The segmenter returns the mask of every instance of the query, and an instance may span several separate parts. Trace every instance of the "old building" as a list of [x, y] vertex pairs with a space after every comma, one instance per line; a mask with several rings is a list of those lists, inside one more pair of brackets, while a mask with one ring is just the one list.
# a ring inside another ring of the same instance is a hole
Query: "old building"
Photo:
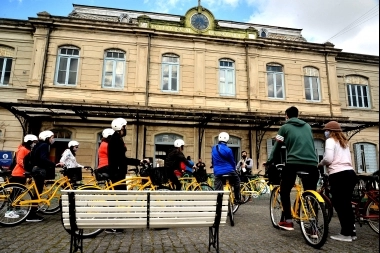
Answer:
[[226, 131], [231, 135], [230, 144], [238, 160], [241, 150], [246, 150], [255, 161], [254, 172], [262, 169], [261, 164], [266, 160], [278, 129], [284, 122], [284, 111], [294, 104], [301, 111], [300, 118], [308, 122], [313, 128], [317, 154], [322, 157], [324, 141], [322, 128], [330, 119], [341, 122], [350, 140], [353, 161], [358, 172], [378, 170], [379, 132], [379, 71], [378, 56], [345, 53], [330, 43], [321, 44], [308, 42], [302, 37], [301, 29], [278, 27], [216, 19], [211, 11], [199, 6], [190, 9], [182, 16], [166, 14], [78, 5], [73, 5], [73, 11], [67, 17], [55, 16], [45, 12], [38, 13], [36, 18], [25, 20], [0, 19], [0, 90], [1, 94], [0, 111], [0, 150], [15, 150], [26, 133], [38, 134], [42, 130], [49, 129], [55, 132], [57, 140], [51, 151], [52, 159], [58, 160], [68, 141], [74, 139], [81, 143], [77, 159], [82, 164], [96, 166], [98, 145], [101, 131], [116, 117], [125, 117], [128, 121], [128, 133], [125, 139], [130, 157], [151, 157], [156, 165], [160, 164], [176, 138], [183, 138], [186, 144], [185, 153], [193, 158], [202, 157], [208, 168], [211, 162], [211, 148], [215, 143], [219, 132]]

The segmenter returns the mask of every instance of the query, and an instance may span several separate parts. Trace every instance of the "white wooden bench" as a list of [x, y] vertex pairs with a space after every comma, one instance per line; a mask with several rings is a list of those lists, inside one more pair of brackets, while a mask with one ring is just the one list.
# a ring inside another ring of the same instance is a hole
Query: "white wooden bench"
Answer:
[[139, 191], [117, 190], [114, 191], [104, 190], [97, 191], [93, 190], [66, 190], [62, 192], [62, 216], [63, 226], [71, 231], [71, 235], [70, 252], [75, 252], [79, 249], [83, 253], [83, 239], [80, 235], [83, 233], [83, 229], [125, 229], [130, 228], [135, 229], [193, 227], [209, 227], [209, 250], [212, 245], [219, 253], [219, 226], [226, 224], [228, 209], [228, 205], [229, 191]]

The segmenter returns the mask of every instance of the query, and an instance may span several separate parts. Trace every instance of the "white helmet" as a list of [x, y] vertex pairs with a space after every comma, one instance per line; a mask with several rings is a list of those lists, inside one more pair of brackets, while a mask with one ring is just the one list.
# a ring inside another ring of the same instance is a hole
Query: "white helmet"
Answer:
[[107, 128], [103, 130], [102, 134], [103, 138], [105, 138], [109, 137], [109, 136], [114, 134], [115, 131], [114, 130], [110, 128]]
[[226, 144], [229, 140], [229, 134], [225, 132], [221, 132], [219, 135], [218, 140], [224, 142], [226, 142]]
[[124, 125], [126, 126], [127, 125], [127, 121], [125, 119], [121, 118], [117, 118], [113, 120], [111, 124], [112, 128], [114, 131], [118, 131], [121, 130]]
[[174, 146], [176, 147], [180, 147], [185, 145], [184, 141], [181, 139], [177, 139], [176, 141], [175, 139]]
[[48, 130], [44, 131], [42, 131], [39, 135], [39, 139], [45, 141], [46, 139], [47, 138], [51, 138], [49, 137], [54, 136], [54, 133], [52, 131]]
[[78, 142], [74, 140], [73, 140], [69, 142], [68, 145], [69, 148], [73, 146], [79, 146], [79, 142]]
[[24, 141], [25, 143], [29, 141], [37, 141], [38, 140], [37, 136], [36, 136], [32, 134], [28, 134], [24, 137]]

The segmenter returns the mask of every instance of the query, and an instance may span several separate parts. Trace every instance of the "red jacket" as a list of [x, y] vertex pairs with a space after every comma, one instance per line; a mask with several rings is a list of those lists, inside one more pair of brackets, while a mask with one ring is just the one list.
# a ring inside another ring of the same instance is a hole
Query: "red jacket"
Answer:
[[24, 147], [25, 146], [20, 145], [17, 150], [15, 156], [16, 154], [16, 165], [12, 172], [12, 176], [19, 177], [25, 177], [24, 175], [25, 171], [23, 162], [24, 158], [24, 157], [31, 151]]

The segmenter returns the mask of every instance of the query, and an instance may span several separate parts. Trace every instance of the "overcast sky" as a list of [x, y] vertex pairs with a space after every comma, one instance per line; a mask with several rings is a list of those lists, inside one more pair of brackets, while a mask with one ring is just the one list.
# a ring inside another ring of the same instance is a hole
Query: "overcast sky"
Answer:
[[[227, 20], [277, 26], [303, 29], [302, 34], [309, 42], [322, 43], [329, 41], [345, 52], [374, 55], [379, 55], [379, 0], [261, 0], [202, 0], [201, 5], [210, 10], [214, 15], [216, 19]], [[198, 4], [198, 0], [0, 0], [0, 18], [26, 19], [30, 17], [36, 17], [36, 12], [48, 11], [51, 15], [66, 16], [72, 11], [72, 3], [133, 10], [167, 13], [179, 15], [184, 15], [188, 9]]]

